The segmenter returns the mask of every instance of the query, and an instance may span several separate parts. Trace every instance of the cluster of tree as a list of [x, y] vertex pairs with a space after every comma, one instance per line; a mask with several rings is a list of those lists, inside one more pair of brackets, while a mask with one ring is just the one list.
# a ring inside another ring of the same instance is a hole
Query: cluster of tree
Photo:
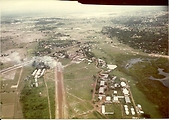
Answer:
[[50, 54], [54, 48], [58, 47], [61, 48], [63, 47], [64, 48], [72, 45], [74, 41], [75, 40], [48, 40], [44, 41], [39, 41], [37, 48], [34, 54], [36, 55], [34, 56], [39, 56], [43, 54], [43, 55]]
[[57, 22], [55, 21], [49, 21], [43, 20], [39, 20], [36, 24], [36, 25], [43, 24], [52, 24]]
[[87, 58], [91, 59], [91, 58], [95, 57], [95, 54], [94, 53], [89, 51], [85, 51], [85, 56], [86, 54]]
[[37, 69], [45, 69], [43, 68], [47, 69], [50, 69], [49, 65], [47, 65], [43, 62], [41, 62], [33, 61], [32, 66], [36, 68]]

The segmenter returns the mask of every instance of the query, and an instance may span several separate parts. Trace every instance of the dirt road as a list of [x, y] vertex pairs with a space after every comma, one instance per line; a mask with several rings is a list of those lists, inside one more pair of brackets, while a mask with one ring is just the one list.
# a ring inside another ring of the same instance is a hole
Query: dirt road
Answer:
[[56, 105], [55, 106], [55, 118], [60, 118], [58, 119], [62, 118], [60, 119], [64, 118], [68, 118], [66, 116], [66, 108], [65, 93], [63, 79], [63, 71], [62, 64], [59, 62], [57, 62], [57, 64], [55, 68], [55, 94], [56, 92], [55, 101]]
[[3, 74], [14, 70], [22, 67], [27, 65], [28, 64], [29, 64], [33, 61], [29, 60], [31, 61], [22, 62], [24, 63], [17, 64], [11, 67], [9, 67], [0, 71], [1, 74]]

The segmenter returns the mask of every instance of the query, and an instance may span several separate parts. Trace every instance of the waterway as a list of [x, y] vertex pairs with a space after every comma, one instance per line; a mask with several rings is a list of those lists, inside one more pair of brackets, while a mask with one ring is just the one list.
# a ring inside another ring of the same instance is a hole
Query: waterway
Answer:
[[163, 83], [163, 85], [168, 87], [169, 89], [169, 73], [167, 73], [163, 71], [165, 69], [159, 68], [158, 69], [159, 73], [157, 74], [162, 75], [165, 77], [161, 79], [155, 78], [152, 76], [149, 77], [149, 79], [153, 80], [157, 80]]

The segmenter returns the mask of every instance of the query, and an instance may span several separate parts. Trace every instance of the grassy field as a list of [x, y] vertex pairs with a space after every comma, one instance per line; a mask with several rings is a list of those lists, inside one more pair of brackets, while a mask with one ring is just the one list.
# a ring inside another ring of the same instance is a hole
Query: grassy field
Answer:
[[70, 59], [62, 58], [60, 59], [59, 60], [60, 63], [61, 61], [62, 65], [66, 65], [72, 61]]
[[113, 106], [112, 104], [105, 104], [105, 111], [108, 112], [113, 112], [114, 111]]
[[48, 88], [48, 92], [50, 93], [48, 93], [50, 101], [51, 115], [53, 116], [51, 116], [53, 120], [55, 117], [55, 86], [54, 75], [53, 70], [50, 70], [45, 73], [45, 78]]
[[93, 78], [92, 74], [93, 75], [94, 75], [99, 71], [95, 68], [94, 64], [87, 65], [86, 63], [82, 62], [79, 64], [73, 64], [65, 68], [64, 73], [64, 79], [65, 85], [69, 90], [69, 92], [85, 100], [91, 100], [92, 93], [91, 92], [92, 86], [90, 85], [94, 83]]
[[15, 105], [15, 101], [16, 93], [3, 93], [5, 94], [1, 94], [1, 118], [14, 118], [14, 113], [15, 109], [14, 111]]
[[[19, 77], [22, 70], [24, 71], [21, 73], [25, 73], [26, 68], [24, 67], [25, 68], [20, 68], [15, 70], [11, 72], [6, 73], [3, 75], [5, 79], [6, 78], [14, 78], [12, 79], [8, 79], [4, 80], [4, 78], [1, 82], [1, 84], [5, 87], [1, 88], [1, 93], [2, 91], [1, 95], [2, 109], [2, 118], [23, 118], [23, 116], [21, 104], [19, 100], [20, 96], [20, 91], [21, 91], [23, 87], [22, 85], [24, 82], [23, 78], [25, 77], [24, 75], [26, 74], [22, 74], [21, 77], [20, 82], [19, 81]], [[16, 88], [11, 88], [12, 85], [17, 85], [18, 82], [18, 87]], [[27, 70], [29, 71], [28, 68]]]
[[27, 56], [28, 57], [30, 58], [34, 56], [34, 53], [36, 49], [35, 48], [37, 47], [38, 43], [36, 42], [32, 43], [29, 43], [26, 48]]
[[[39, 78], [38, 81], [39, 85], [36, 89], [36, 87], [31, 87], [31, 85], [34, 81], [34, 80], [33, 76], [32, 78], [29, 79], [31, 80], [25, 81], [25, 85], [21, 93], [21, 98], [22, 106], [23, 110], [24, 118], [30, 118], [28, 119], [35, 118], [49, 118], [48, 104], [47, 99], [47, 94], [46, 89], [43, 78]], [[40, 94], [41, 91], [41, 96]]]
[[72, 64], [64, 69], [64, 84], [67, 92], [66, 95], [67, 101], [69, 108], [69, 116], [70, 118], [74, 116], [74, 117], [77, 116], [79, 117], [78, 118], [84, 117], [78, 115], [93, 109], [93, 106], [91, 105], [92, 93], [91, 91], [93, 88], [92, 84], [94, 83], [93, 79], [93, 75], [95, 75], [98, 71], [95, 67], [95, 65], [93, 64], [88, 65], [87, 63], [83, 62], [79, 63], [81, 64]]
[[114, 113], [113, 115], [106, 115], [108, 119], [109, 117], [109, 119], [116, 118], [122, 118], [122, 116], [121, 112], [122, 112], [121, 108], [121, 104], [118, 104], [114, 103], [110, 105], [113, 107]]
[[[132, 77], [125, 74], [121, 72], [117, 69], [118, 70], [113, 71], [113, 74], [127, 79], [129, 81], [131, 81], [129, 83], [132, 94], [136, 104], [141, 104], [143, 109], [145, 113], [150, 114], [152, 118], [160, 118], [162, 117], [157, 109], [157, 106], [154, 104], [149, 100], [147, 98], [143, 92], [138, 89], [136, 85], [137, 83], [137, 81], [133, 80], [133, 78]], [[148, 106], [150, 107], [147, 107]]]
[[[149, 100], [147, 98], [143, 92], [138, 89], [136, 85], [137, 83], [137, 81], [133, 80], [133, 78], [132, 77], [125, 74], [121, 72], [117, 69], [118, 70], [113, 71], [113, 74], [119, 76], [120, 76], [127, 79], [129, 81], [131, 81], [129, 83], [132, 94], [136, 104], [141, 104], [143, 109], [145, 113], [149, 114], [153, 117], [151, 118], [160, 118], [162, 117], [157, 109], [157, 106], [154, 104]], [[148, 106], [150, 107], [147, 107]]]

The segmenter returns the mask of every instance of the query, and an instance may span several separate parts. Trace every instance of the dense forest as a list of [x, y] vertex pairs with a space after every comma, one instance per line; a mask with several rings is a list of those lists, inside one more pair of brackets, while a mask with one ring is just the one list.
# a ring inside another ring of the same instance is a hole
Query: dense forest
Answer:
[[135, 29], [129, 30], [123, 30], [119, 28], [105, 27], [102, 29], [102, 33], [107, 35], [112, 38], [116, 36], [120, 42], [125, 43], [123, 44], [128, 44], [129, 46], [133, 48], [142, 50], [143, 52], [150, 53], [155, 53], [168, 55], [168, 35], [165, 35], [167, 34], [161, 32], [160, 34], [156, 34], [152, 31], [139, 31], [138, 29], [134, 30]]
[[102, 34], [106, 34], [107, 35], [111, 38], [116, 37], [114, 36], [118, 37], [118, 40], [123, 43], [128, 45], [133, 48], [142, 50], [144, 52], [149, 53], [153, 53], [169, 55], [168, 54], [168, 13], [166, 13], [162, 15], [158, 15], [142, 16], [122, 16], [115, 18], [111, 20], [112, 24], [112, 26], [106, 26], [102, 28]]

